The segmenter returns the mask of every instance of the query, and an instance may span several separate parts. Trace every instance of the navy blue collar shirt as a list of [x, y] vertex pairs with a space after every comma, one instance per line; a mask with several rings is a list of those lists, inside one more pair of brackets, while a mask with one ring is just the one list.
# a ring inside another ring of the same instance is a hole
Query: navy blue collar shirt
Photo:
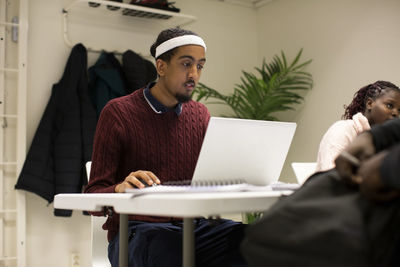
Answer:
[[165, 106], [161, 103], [151, 94], [150, 89], [152, 87], [155, 85], [155, 82], [151, 83], [149, 83], [146, 87], [143, 92], [145, 98], [151, 108], [158, 114], [162, 114], [167, 112], [172, 109], [173, 109], [177, 116], [179, 116], [181, 114], [182, 110], [182, 103], [178, 103], [174, 108], [169, 108]]

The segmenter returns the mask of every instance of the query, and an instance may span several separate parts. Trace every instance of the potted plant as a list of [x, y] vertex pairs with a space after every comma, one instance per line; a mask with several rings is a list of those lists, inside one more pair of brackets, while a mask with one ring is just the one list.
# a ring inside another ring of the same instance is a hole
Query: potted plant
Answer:
[[[221, 104], [228, 105], [232, 110], [237, 118], [261, 120], [278, 120], [273, 113], [285, 111], [293, 109], [293, 105], [301, 103], [304, 98], [300, 93], [303, 91], [311, 90], [313, 83], [312, 75], [303, 69], [310, 64], [312, 60], [308, 60], [301, 63], [300, 59], [302, 52], [302, 48], [297, 54], [294, 60], [289, 65], [283, 50], [280, 56], [275, 55], [270, 63], [266, 63], [264, 58], [261, 68], [255, 68], [260, 77], [246, 71], [242, 71], [241, 83], [235, 85], [233, 93], [229, 95], [224, 95], [202, 83], [194, 90], [193, 95], [196, 101], [214, 99], [214, 102], [207, 102], [211, 104]], [[243, 218], [245, 222], [250, 223], [261, 217], [261, 213], [247, 213]]]
[[288, 65], [286, 57], [282, 50], [281, 57], [275, 55], [270, 63], [266, 63], [264, 58], [261, 68], [255, 68], [261, 77], [258, 77], [254, 74], [242, 70], [241, 83], [235, 85], [233, 93], [229, 95], [224, 95], [202, 83], [200, 83], [193, 93], [194, 97], [197, 101], [204, 100], [206, 101], [212, 98], [217, 101], [207, 103], [214, 104], [221, 104], [228, 105], [232, 110], [237, 118], [261, 120], [277, 120], [273, 113], [294, 109], [292, 105], [301, 103], [303, 97], [299, 91], [306, 91], [311, 89], [313, 85], [312, 75], [303, 69], [313, 61], [309, 60], [302, 63], [299, 62], [302, 52], [302, 48], [293, 61]]

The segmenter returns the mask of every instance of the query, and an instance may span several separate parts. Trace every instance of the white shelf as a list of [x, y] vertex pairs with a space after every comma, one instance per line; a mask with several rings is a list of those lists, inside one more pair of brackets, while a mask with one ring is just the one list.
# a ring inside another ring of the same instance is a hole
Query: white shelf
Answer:
[[251, 8], [257, 9], [273, 1], [274, 0], [212, 0], [214, 1], [223, 2], [225, 3], [238, 5]]
[[[122, 28], [126, 28], [129, 23], [129, 30], [135, 31], [134, 25], [140, 28], [144, 25], [152, 25], [158, 32], [160, 28], [177, 27], [183, 27], [195, 21], [196, 17], [190, 15], [186, 15], [181, 13], [152, 8], [145, 7], [131, 4], [100, 0], [75, 0], [67, 6], [63, 8], [64, 40], [69, 47], [73, 47], [75, 43], [70, 40], [69, 33], [69, 16], [72, 15], [80, 17], [82, 23], [99, 22], [103, 24], [110, 25], [116, 24]], [[91, 51], [101, 51], [101, 49], [91, 47], [85, 44], [86, 48]], [[89, 2], [91, 5], [95, 4], [100, 5], [96, 7], [90, 6]], [[85, 43], [85, 41], [81, 41], [81, 43]], [[117, 53], [120, 51], [113, 51]]]
[[0, 68], [0, 71], [11, 72], [17, 72], [20, 70], [13, 68]]
[[17, 257], [0, 257], [0, 261], [12, 261], [17, 260]]
[[7, 166], [5, 165], [10, 166], [11, 166], [15, 165], [16, 167], [17, 163], [18, 162], [0, 162], [0, 166]]
[[17, 211], [18, 210], [12, 209], [14, 210], [0, 210], [0, 214], [3, 213], [15, 213], [16, 215]]
[[7, 26], [19, 27], [19, 24], [17, 23], [8, 22], [4, 21], [0, 21], [0, 25]]
[[0, 118], [18, 118], [18, 115], [10, 114], [0, 114]]
[[[105, 16], [121, 16], [121, 15], [134, 17], [142, 19], [163, 20], [172, 20], [176, 25], [181, 27], [192, 22], [196, 20], [195, 16], [186, 15], [178, 12], [174, 12], [160, 9], [152, 8], [130, 4], [115, 2], [111, 1], [97, 0], [76, 0], [62, 10], [67, 13], [77, 8], [82, 8], [90, 10], [94, 12], [101, 12], [105, 14]], [[96, 7], [89, 6], [89, 2], [91, 4], [97, 4], [100, 6]], [[113, 10], [112, 8], [116, 9], [118, 10]], [[148, 16], [145, 14], [148, 13]]]

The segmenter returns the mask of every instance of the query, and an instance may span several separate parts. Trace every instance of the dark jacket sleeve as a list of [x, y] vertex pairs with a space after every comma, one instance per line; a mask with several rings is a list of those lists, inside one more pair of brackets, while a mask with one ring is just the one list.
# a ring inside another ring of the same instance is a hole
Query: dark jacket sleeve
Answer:
[[398, 188], [400, 189], [400, 144], [397, 145], [391, 149], [384, 159], [380, 169], [381, 176], [384, 183], [391, 187]]
[[380, 168], [380, 172], [383, 182], [391, 187], [400, 188], [400, 123], [400, 119], [395, 119], [387, 122], [381, 125], [375, 126], [370, 130], [373, 137], [373, 141], [377, 152], [387, 149], [389, 150], [389, 153], [386, 155]]
[[[78, 92], [78, 85], [87, 86], [87, 77], [85, 76], [87, 65], [87, 54], [86, 49], [83, 45], [79, 44], [74, 46], [69, 57], [61, 80], [53, 86], [51, 96], [32, 143], [15, 187], [17, 189], [23, 189], [35, 193], [44, 198], [49, 202], [52, 202], [55, 194], [62, 193], [77, 193], [82, 191], [82, 179], [84, 163], [83, 158], [82, 139], [80, 98]], [[71, 216], [71, 210], [61, 210], [55, 209], [55, 215], [60, 216]]]
[[49, 202], [52, 202], [55, 194], [54, 179], [54, 158], [52, 157], [55, 137], [57, 136], [59, 130], [58, 125], [56, 122], [56, 98], [55, 93], [57, 90], [57, 85], [53, 85], [52, 92], [50, 98], [35, 134], [22, 169], [14, 189], [20, 189], [35, 193]]
[[388, 149], [393, 146], [400, 142], [400, 119], [393, 119], [381, 125], [379, 125], [372, 127], [370, 131], [373, 137], [373, 141], [375, 146], [376, 152], [383, 151], [381, 150]]

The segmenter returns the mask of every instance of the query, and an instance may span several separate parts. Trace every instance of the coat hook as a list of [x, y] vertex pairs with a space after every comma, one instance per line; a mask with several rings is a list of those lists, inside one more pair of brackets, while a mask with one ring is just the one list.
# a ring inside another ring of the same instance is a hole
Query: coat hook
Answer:
[[7, 128], [8, 126], [7, 122], [7, 118], [3, 118], [3, 121], [2, 128]]

